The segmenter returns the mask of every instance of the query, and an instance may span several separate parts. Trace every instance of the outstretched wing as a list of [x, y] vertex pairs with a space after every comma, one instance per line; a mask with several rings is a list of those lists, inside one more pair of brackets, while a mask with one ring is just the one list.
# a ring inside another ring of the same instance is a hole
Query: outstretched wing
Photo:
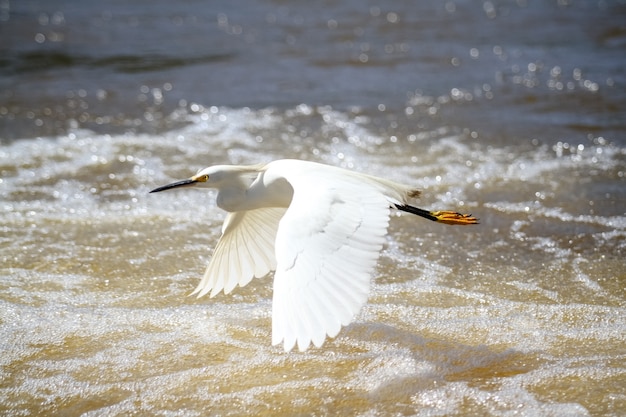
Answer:
[[389, 220], [389, 201], [380, 191], [354, 177], [334, 175], [332, 171], [327, 174], [318, 172], [307, 175], [284, 175], [294, 189], [293, 201], [280, 222], [276, 240], [277, 267], [274, 280], [272, 326], [272, 341], [274, 345], [283, 342], [285, 351], [289, 351], [297, 344], [301, 351], [306, 350], [311, 342], [318, 347], [322, 345], [326, 336], [335, 337], [343, 326], [349, 324], [367, 300], [371, 276], [384, 242]]
[[265, 208], [253, 210], [228, 213], [222, 228], [222, 235], [201, 281], [192, 294], [198, 294], [198, 298], [210, 292], [210, 297], [213, 297], [223, 290], [225, 294], [230, 293], [237, 285], [242, 286], [246, 285], [255, 277], [263, 277], [276, 268], [276, 260], [274, 252], [274, 243], [279, 222], [285, 212], [285, 208]]

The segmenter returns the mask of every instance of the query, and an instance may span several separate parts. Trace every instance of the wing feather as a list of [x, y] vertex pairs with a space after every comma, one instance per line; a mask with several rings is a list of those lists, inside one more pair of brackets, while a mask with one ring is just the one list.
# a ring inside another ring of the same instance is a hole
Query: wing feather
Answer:
[[349, 324], [365, 303], [368, 295], [371, 277], [384, 241], [389, 221], [389, 199], [378, 189], [367, 182], [351, 176], [337, 176], [334, 170], [328, 178], [318, 171], [311, 175], [284, 174], [294, 189], [294, 195], [290, 206], [280, 222], [276, 238], [276, 252], [277, 266], [274, 283], [272, 339], [273, 344], [283, 343], [284, 349], [289, 352], [297, 343], [299, 350], [305, 350], [311, 343], [320, 347], [327, 336], [333, 337], [337, 335], [341, 327]]
[[312, 286], [310, 296], [315, 302], [315, 306], [311, 305], [311, 309], [315, 308], [319, 325], [319, 327], [315, 328], [311, 338], [316, 347], [321, 347], [327, 335], [330, 337], [335, 337], [339, 332], [341, 328], [341, 324], [336, 319], [337, 315], [335, 312], [336, 307], [334, 305], [331, 298], [324, 294], [322, 286]]
[[276, 260], [274, 252], [274, 242], [279, 222], [285, 212], [285, 208], [265, 208], [253, 210], [228, 213], [222, 228], [222, 235], [216, 247], [202, 279], [192, 294], [196, 294], [200, 297], [210, 292], [210, 296], [213, 297], [223, 290], [228, 295], [237, 285], [242, 286], [247, 284], [254, 278], [263, 277], [276, 268]]

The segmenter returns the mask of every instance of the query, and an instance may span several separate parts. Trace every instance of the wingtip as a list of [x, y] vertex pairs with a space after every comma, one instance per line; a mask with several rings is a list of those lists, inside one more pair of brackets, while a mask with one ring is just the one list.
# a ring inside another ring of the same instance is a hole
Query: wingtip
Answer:
[[417, 198], [421, 195], [421, 191], [417, 189], [412, 189], [408, 191], [407, 196], [409, 198]]

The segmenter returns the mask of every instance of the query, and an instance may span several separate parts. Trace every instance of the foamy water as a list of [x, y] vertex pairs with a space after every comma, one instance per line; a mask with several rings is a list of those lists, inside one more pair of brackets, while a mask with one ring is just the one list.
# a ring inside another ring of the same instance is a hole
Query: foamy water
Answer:
[[[623, 405], [624, 341], [623, 255], [626, 230], [624, 217], [567, 197], [577, 186], [583, 172], [605, 178], [622, 169], [623, 151], [611, 145], [591, 145], [565, 154], [542, 145], [528, 149], [484, 147], [468, 136], [445, 135], [428, 148], [414, 141], [421, 154], [398, 153], [398, 143], [377, 135], [339, 111], [301, 107], [285, 111], [210, 109], [185, 116], [188, 126], [159, 135], [99, 135], [79, 130], [62, 137], [16, 141], [2, 148], [3, 227], [2, 310], [2, 407], [10, 414], [59, 413], [104, 415], [141, 414], [178, 415], [235, 414], [413, 414], [420, 415], [487, 414], [561, 415], [618, 414]], [[191, 175], [199, 168], [219, 161], [258, 162], [281, 157], [299, 157], [358, 169], [416, 185], [425, 191], [419, 205], [430, 208], [457, 208], [481, 216], [481, 226], [462, 228], [445, 227], [406, 215], [393, 217], [388, 240], [376, 271], [369, 302], [352, 324], [321, 348], [289, 353], [271, 345], [271, 277], [260, 279], [230, 295], [198, 299], [187, 296], [195, 286], [217, 240], [223, 216], [209, 191], [185, 190], [148, 196], [151, 187]], [[284, 126], [303, 116], [322, 119], [320, 131], [337, 135], [329, 144], [284, 150], [294, 133], [279, 133]]]
[[[350, 0], [334, 3], [152, 1], [149, 8], [142, 2], [0, 1], [0, 415], [195, 416], [215, 415], [622, 416], [626, 407], [626, 123], [624, 2], [430, 1], [371, 4]], [[148, 195], [152, 188], [189, 177], [210, 164], [254, 164], [282, 158], [311, 160], [381, 176], [422, 189], [418, 207], [469, 212], [481, 219], [480, 226], [449, 227], [404, 214], [393, 215], [366, 306], [336, 338], [300, 354], [271, 346], [272, 276], [211, 299], [191, 297], [218, 240], [224, 215], [215, 205], [215, 192], [188, 189]]]

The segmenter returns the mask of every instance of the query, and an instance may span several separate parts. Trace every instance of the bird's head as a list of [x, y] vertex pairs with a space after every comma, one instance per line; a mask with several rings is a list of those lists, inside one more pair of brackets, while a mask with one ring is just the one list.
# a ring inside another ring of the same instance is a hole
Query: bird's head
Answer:
[[201, 169], [192, 177], [152, 189], [150, 193], [158, 192], [180, 187], [189, 187], [196, 186], [206, 188], [212, 188], [219, 189], [233, 187], [239, 188], [243, 185], [248, 186], [258, 173], [258, 168], [254, 166], [247, 167], [226, 165], [218, 165]]
[[219, 177], [215, 170], [215, 167], [210, 167], [202, 169], [199, 172], [190, 178], [178, 181], [162, 186], [156, 188], [150, 191], [150, 193], [165, 191], [170, 189], [177, 188], [197, 186], [202, 186], [215, 187], [214, 180], [219, 178], [213, 178], [215, 177]]

